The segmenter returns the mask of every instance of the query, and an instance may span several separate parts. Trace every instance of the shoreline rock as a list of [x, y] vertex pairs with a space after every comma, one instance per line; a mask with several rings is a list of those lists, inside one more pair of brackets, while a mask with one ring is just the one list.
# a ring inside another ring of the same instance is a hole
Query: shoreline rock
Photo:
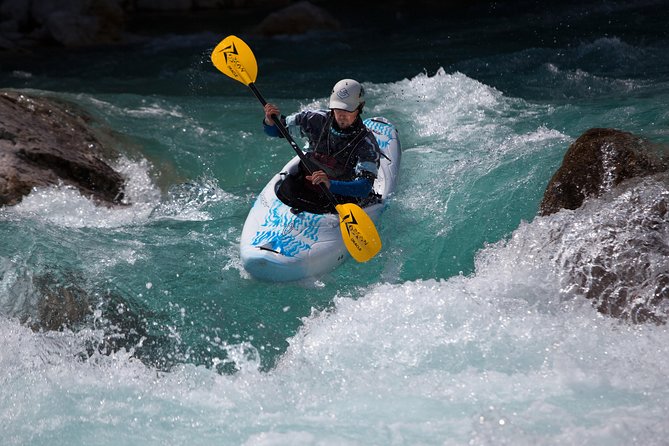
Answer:
[[491, 9], [486, 0], [420, 0], [409, 2], [402, 0], [359, 2], [348, 0], [313, 0], [309, 1], [287, 0], [68, 0], [62, 3], [49, 0], [2, 0], [0, 4], [0, 51], [28, 51], [32, 48], [55, 46], [72, 47], [130, 43], [149, 36], [165, 34], [180, 34], [207, 31], [224, 34], [253, 33], [268, 36], [283, 34], [292, 35], [316, 31], [328, 31], [351, 27], [364, 27], [388, 20], [403, 20], [408, 16], [432, 20], [440, 15], [474, 17], [484, 14], [510, 14], [517, 7], [516, 2], [494, 2], [497, 6]]
[[119, 0], [74, 0], [59, 3], [48, 0], [34, 0], [30, 3], [23, 0], [4, 0], [0, 5], [0, 49], [16, 50], [41, 44], [55, 44], [67, 47], [109, 43], [119, 40], [124, 26], [125, 12]]
[[275, 12], [271, 13], [259, 24], [252, 31], [263, 36], [290, 35], [302, 34], [315, 31], [335, 31], [341, 29], [341, 23], [323, 8], [318, 7], [307, 1], [301, 1]]
[[180, 29], [186, 29], [190, 26], [219, 27], [238, 29], [237, 20], [243, 17], [242, 22], [250, 28], [258, 23], [270, 12], [290, 4], [290, 0], [235, 0], [231, 3], [224, 0], [71, 0], [65, 2], [54, 2], [50, 0], [5, 0], [0, 3], [0, 51], [25, 51], [31, 48], [46, 46], [76, 47], [123, 43], [134, 40], [138, 31], [145, 29], [168, 32], [160, 21], [160, 16], [168, 20], [170, 26], [169, 32], [174, 33]]

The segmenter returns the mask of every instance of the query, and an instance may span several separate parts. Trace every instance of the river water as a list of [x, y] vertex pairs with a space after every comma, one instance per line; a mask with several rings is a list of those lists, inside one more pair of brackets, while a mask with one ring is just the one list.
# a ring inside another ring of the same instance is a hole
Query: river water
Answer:
[[[403, 151], [398, 190], [377, 226], [385, 247], [367, 264], [350, 261], [326, 276], [297, 283], [271, 284], [251, 279], [241, 266], [238, 245], [244, 219], [260, 189], [293, 154], [284, 140], [266, 138], [261, 129], [262, 109], [248, 90], [214, 69], [208, 55], [226, 32], [157, 36], [124, 46], [70, 50], [53, 49], [1, 58], [0, 85], [75, 102], [94, 117], [122, 155], [114, 164], [126, 177], [129, 207], [99, 208], [68, 187], [34, 190], [20, 205], [0, 210], [0, 433], [3, 445], [213, 445], [552, 445], [661, 445], [669, 435], [669, 333], [665, 326], [626, 323], [601, 315], [569, 285], [563, 259], [572, 252], [597, 249], [595, 233], [602, 224], [668, 195], [665, 187], [644, 181], [620, 196], [605, 197], [578, 211], [564, 211], [545, 218], [535, 216], [545, 188], [570, 143], [590, 127], [614, 127], [663, 143], [669, 143], [669, 43], [664, 2], [592, 2], [504, 18], [398, 17], [370, 26], [297, 38], [261, 38], [240, 34], [254, 50], [259, 65], [258, 89], [284, 112], [325, 105], [330, 88], [339, 78], [354, 77], [366, 85], [366, 117], [384, 116], [399, 128]], [[29, 328], [41, 294], [35, 280], [46, 277], [93, 297], [93, 315], [82, 325], [59, 331], [34, 331]], [[112, 338], [118, 347], [105, 350]]]

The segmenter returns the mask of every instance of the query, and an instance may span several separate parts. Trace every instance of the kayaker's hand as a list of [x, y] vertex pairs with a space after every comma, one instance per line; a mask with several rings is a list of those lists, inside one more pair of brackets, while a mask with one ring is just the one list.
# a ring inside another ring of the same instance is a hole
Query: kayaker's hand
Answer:
[[264, 107], [265, 114], [264, 123], [267, 125], [275, 125], [273, 118], [272, 120], [272, 115], [280, 116], [280, 112], [279, 108], [275, 105], [270, 103], [267, 103]]
[[311, 183], [315, 185], [324, 184], [329, 190], [330, 186], [330, 181], [324, 171], [320, 170], [319, 171], [315, 171], [312, 175], [307, 175], [306, 178], [307, 180], [313, 182]]

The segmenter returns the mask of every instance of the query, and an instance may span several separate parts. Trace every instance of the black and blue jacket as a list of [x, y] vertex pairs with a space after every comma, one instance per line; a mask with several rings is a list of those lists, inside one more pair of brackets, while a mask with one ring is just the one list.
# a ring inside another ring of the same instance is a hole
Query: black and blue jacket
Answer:
[[[306, 138], [307, 142], [304, 149], [308, 158], [312, 163], [311, 169], [322, 170], [327, 174], [331, 184], [330, 191], [336, 195], [356, 197], [366, 197], [371, 192], [374, 181], [378, 173], [380, 150], [373, 134], [363, 123], [360, 117], [348, 128], [344, 130], [338, 128], [332, 110], [307, 110], [288, 116], [285, 120], [285, 124], [291, 136]], [[271, 136], [281, 137], [279, 130], [276, 126], [268, 125], [263, 122], [265, 133]]]

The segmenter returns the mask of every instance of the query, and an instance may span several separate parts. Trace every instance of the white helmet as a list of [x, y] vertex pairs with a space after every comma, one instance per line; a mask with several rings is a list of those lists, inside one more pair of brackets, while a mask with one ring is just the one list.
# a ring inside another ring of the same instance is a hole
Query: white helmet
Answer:
[[342, 109], [351, 112], [353, 112], [365, 103], [363, 99], [364, 95], [364, 89], [359, 82], [352, 79], [343, 79], [336, 83], [331, 93], [329, 105], [329, 109]]

